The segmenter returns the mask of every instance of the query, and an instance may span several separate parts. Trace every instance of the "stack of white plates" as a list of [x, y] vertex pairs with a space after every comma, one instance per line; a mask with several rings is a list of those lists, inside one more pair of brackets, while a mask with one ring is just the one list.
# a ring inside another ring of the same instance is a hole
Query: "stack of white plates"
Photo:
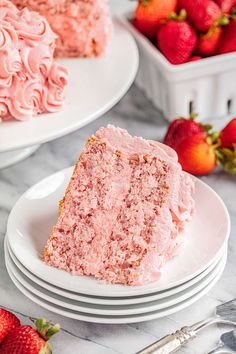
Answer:
[[52, 227], [56, 220], [59, 201], [63, 195], [72, 172], [71, 168], [59, 172], [43, 180], [28, 190], [18, 201], [10, 214], [5, 242], [5, 256], [7, 269], [12, 280], [22, 293], [39, 305], [56, 313], [72, 318], [89, 322], [104, 323], [128, 323], [145, 321], [165, 316], [180, 310], [190, 305], [202, 297], [213, 287], [220, 277], [225, 267], [227, 255], [227, 242], [230, 230], [230, 222], [226, 207], [216, 193], [200, 180], [195, 179], [196, 185], [195, 199], [196, 205], [196, 213], [185, 233], [185, 242], [177, 256], [163, 267], [162, 275], [159, 281], [149, 284], [135, 287], [118, 285], [111, 285], [100, 282], [91, 277], [73, 276], [63, 271], [47, 266], [40, 258], [42, 251]]

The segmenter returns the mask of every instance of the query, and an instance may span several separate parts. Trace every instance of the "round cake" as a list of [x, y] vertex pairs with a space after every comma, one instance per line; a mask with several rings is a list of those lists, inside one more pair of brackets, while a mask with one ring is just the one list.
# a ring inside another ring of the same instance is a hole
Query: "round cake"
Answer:
[[112, 22], [109, 10], [108, 0], [40, 0], [13, 0], [13, 3], [21, 9], [25, 7], [38, 12], [42, 15], [46, 17], [54, 32], [58, 35], [56, 51], [56, 56], [61, 57], [88, 57], [99, 56], [103, 54], [106, 48], [110, 38], [112, 30]]

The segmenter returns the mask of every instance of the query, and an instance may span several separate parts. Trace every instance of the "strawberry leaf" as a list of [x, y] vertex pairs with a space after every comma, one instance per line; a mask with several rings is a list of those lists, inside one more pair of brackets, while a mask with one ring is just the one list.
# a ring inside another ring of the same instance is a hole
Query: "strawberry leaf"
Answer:
[[209, 131], [213, 129], [213, 126], [209, 124], [202, 124], [200, 123], [204, 130], [204, 131], [208, 133]]
[[[198, 117], [198, 113], [191, 113], [190, 117], [189, 118], [190, 120], [194, 120]], [[199, 124], [200, 124], [200, 123], [199, 122]]]
[[168, 20], [174, 20], [178, 21], [182, 22], [180, 21], [185, 21], [187, 17], [187, 13], [185, 9], [181, 9], [178, 15], [176, 12], [172, 12], [168, 15], [167, 19], [168, 17]]
[[38, 334], [46, 341], [48, 341], [52, 336], [60, 331], [60, 325], [58, 324], [53, 325], [50, 320], [48, 323], [44, 317], [42, 317], [36, 320], [31, 319], [35, 324]]
[[236, 145], [235, 143], [232, 149], [224, 148], [220, 148], [216, 150], [216, 155], [219, 162], [223, 167], [225, 171], [231, 174], [236, 174]]
[[219, 132], [214, 132], [209, 135], [209, 136], [211, 140], [212, 144], [219, 144], [219, 140], [220, 134]]
[[46, 340], [48, 340], [54, 335], [60, 331], [60, 326], [59, 324], [55, 324], [57, 325], [50, 326], [46, 333]]
[[140, 1], [142, 5], [147, 6], [149, 4], [150, 0], [142, 0]]
[[214, 26], [225, 26], [229, 24], [230, 20], [229, 21], [229, 16], [224, 14], [225, 15], [223, 15], [215, 22]]

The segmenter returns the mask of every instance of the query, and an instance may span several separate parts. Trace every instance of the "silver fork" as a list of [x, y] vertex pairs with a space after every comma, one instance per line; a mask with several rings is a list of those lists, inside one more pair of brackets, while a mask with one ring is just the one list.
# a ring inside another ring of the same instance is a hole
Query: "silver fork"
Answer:
[[172, 334], [170, 334], [161, 339], [149, 346], [135, 354], [171, 354], [177, 351], [185, 344], [191, 339], [195, 338], [198, 332], [204, 328], [210, 325], [218, 323], [227, 324], [231, 325], [236, 326], [236, 298], [230, 301], [217, 306], [216, 309], [216, 315], [214, 316], [199, 322], [191, 326], [186, 326]]

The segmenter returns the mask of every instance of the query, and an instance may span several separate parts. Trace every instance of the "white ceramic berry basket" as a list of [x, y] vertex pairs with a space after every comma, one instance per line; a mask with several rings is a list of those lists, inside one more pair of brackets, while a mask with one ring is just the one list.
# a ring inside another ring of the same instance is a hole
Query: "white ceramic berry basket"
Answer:
[[171, 121], [178, 116], [187, 116], [193, 112], [198, 113], [200, 119], [219, 118], [234, 114], [236, 114], [236, 53], [225, 54], [203, 59], [198, 61], [175, 65], [171, 64], [145, 36], [135, 29], [130, 20], [133, 16], [133, 13], [126, 13], [120, 17], [120, 20], [135, 38], [139, 49], [140, 57], [139, 71], [136, 77], [136, 82], [139, 88], [141, 88], [157, 108], [161, 110], [166, 118]]

